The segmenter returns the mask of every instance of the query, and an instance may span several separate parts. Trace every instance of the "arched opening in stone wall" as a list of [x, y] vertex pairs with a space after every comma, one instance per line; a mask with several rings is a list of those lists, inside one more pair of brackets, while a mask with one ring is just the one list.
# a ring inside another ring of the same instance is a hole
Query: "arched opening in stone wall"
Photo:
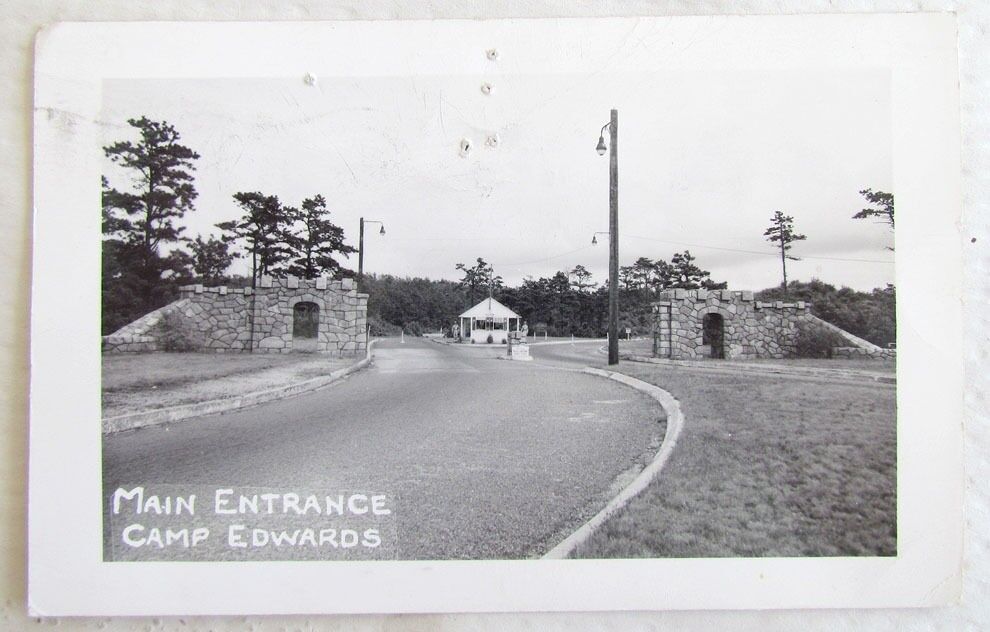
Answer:
[[292, 350], [298, 352], [317, 352], [318, 329], [319, 323], [319, 306], [312, 302], [297, 302], [293, 308], [293, 326], [292, 333], [293, 337]]
[[702, 324], [703, 328], [702, 344], [707, 346], [710, 358], [721, 359], [725, 359], [724, 344], [724, 319], [720, 314], [714, 313], [709, 313], [704, 315]]

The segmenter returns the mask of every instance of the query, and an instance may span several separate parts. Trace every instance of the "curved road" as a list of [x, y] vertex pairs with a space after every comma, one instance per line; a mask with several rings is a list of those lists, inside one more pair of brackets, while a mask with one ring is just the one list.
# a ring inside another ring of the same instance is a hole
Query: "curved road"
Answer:
[[415, 339], [382, 341], [375, 348], [372, 366], [328, 388], [251, 408], [158, 427], [104, 437], [104, 487], [107, 497], [119, 486], [162, 484], [379, 491], [394, 497], [398, 556], [403, 559], [522, 558], [541, 555], [598, 511], [614, 494], [617, 477], [653, 455], [662, 432], [662, 410], [654, 401], [619, 383], [564, 368], [592, 363], [596, 344], [530, 347], [536, 362], [512, 362], [496, 359], [503, 347], [452, 347]]

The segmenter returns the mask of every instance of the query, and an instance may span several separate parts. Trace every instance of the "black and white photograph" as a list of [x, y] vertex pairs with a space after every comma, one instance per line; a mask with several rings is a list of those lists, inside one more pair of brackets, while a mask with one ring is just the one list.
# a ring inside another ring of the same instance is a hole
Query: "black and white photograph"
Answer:
[[[882, 72], [756, 72], [682, 76], [672, 73], [459, 77], [185, 81], [106, 81], [103, 92], [102, 390], [104, 484], [110, 559], [334, 559], [377, 555], [383, 545], [398, 559], [540, 558], [593, 517], [654, 460], [664, 439], [680, 435], [660, 474], [566, 553], [583, 557], [667, 557], [892, 555], [896, 554], [896, 333], [889, 75]], [[372, 522], [368, 497], [377, 498], [395, 528], [388, 543]], [[657, 387], [676, 399], [689, 422], [672, 421], [655, 394]], [[183, 493], [182, 486], [219, 484], [217, 489]], [[499, 50], [479, 51], [497, 69]]]
[[[925, 372], [916, 340], [930, 317], [909, 307], [927, 285], [910, 272], [933, 254], [919, 243], [918, 188], [942, 195], [898, 173], [920, 153], [934, 161], [952, 149], [952, 139], [923, 152], [903, 139], [905, 74], [881, 54], [870, 64], [836, 39], [813, 40], [803, 60], [781, 57], [778, 48], [798, 23], [614, 19], [284, 27], [256, 24], [186, 33], [209, 62], [154, 53], [146, 72], [101, 70], [86, 95], [87, 121], [54, 107], [36, 111], [50, 129], [42, 170], [85, 156], [78, 236], [80, 295], [98, 309], [68, 344], [87, 350], [77, 369], [100, 402], [79, 457], [98, 475], [98, 494], [88, 495], [87, 545], [115, 578], [138, 577], [147, 562], [188, 562], [161, 572], [234, 572], [277, 563], [280, 574], [303, 568], [381, 569], [394, 562], [517, 562], [555, 575], [590, 561], [703, 565], [747, 562], [903, 564], [913, 481], [919, 425], [903, 421], [903, 377]], [[138, 50], [175, 31], [160, 23], [131, 33], [119, 50]], [[850, 19], [851, 30], [833, 23], [809, 25], [860, 43], [873, 26]], [[292, 45], [267, 61], [248, 44], [259, 33]], [[223, 73], [218, 52], [245, 57]], [[926, 27], [906, 23], [905, 43]], [[909, 79], [936, 96], [921, 72]], [[68, 136], [73, 151], [52, 151]], [[38, 93], [57, 104], [59, 90]]]

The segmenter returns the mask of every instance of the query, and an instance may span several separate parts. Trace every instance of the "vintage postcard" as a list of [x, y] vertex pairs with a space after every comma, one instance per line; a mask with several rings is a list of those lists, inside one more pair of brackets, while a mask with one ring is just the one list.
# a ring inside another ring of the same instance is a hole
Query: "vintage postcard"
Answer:
[[960, 586], [962, 472], [959, 241], [959, 141], [954, 22], [950, 16], [919, 14], [395, 22], [58, 24], [38, 35], [36, 63], [30, 506], [30, 604], [37, 615], [406, 612], [924, 606], [953, 602]]

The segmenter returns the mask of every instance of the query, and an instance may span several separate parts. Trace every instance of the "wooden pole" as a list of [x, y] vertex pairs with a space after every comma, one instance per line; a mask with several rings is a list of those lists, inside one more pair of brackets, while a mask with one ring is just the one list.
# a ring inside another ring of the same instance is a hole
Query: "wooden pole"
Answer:
[[609, 229], [610, 245], [609, 282], [608, 365], [617, 365], [619, 361], [618, 344], [618, 267], [619, 253], [618, 246], [619, 241], [618, 228], [618, 164], [617, 149], [618, 127], [618, 111], [612, 108], [610, 126], [610, 181], [609, 198], [610, 208]]
[[358, 251], [359, 259], [359, 267], [358, 274], [359, 280], [363, 275], [364, 242], [364, 218], [360, 217], [359, 238], [359, 247]]

